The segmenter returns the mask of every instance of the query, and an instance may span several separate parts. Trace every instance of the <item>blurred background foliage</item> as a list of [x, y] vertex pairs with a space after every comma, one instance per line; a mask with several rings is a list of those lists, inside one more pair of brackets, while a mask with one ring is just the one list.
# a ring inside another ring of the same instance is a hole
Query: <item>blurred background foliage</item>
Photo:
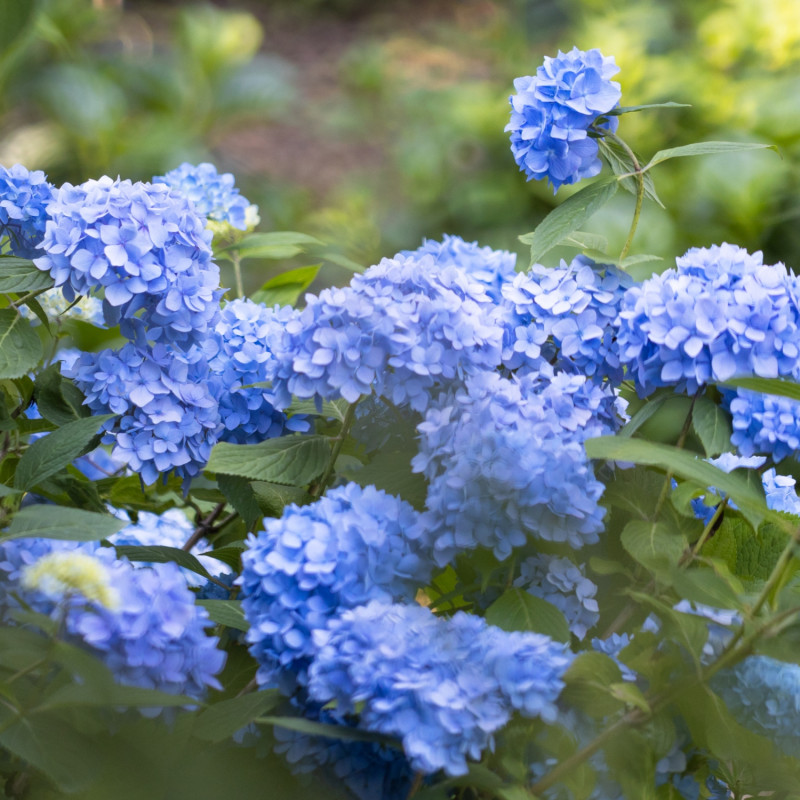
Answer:
[[[514, 76], [532, 74], [545, 56], [576, 46], [616, 56], [625, 106], [673, 100], [693, 107], [625, 115], [619, 134], [643, 154], [699, 140], [742, 139], [777, 144], [783, 159], [763, 151], [672, 162], [652, 173], [666, 210], [651, 203], [646, 206], [633, 252], [661, 255], [663, 269], [690, 246], [730, 241], [800, 269], [800, 4], [795, 0], [644, 0], [611, 4], [597, 0], [262, 0], [203, 3], [133, 0], [0, 0], [0, 163], [45, 170], [52, 182], [78, 182], [105, 174], [147, 180], [182, 163], [209, 160], [235, 175], [244, 195], [261, 207], [262, 229], [298, 229], [337, 244], [351, 258], [364, 265], [447, 232], [523, 253], [527, 249], [516, 240], [575, 189], [565, 186], [556, 198], [546, 185], [525, 183], [510, 154], [505, 126]], [[588, 228], [609, 238], [611, 253], [623, 246], [634, 199], [624, 193], [594, 218]], [[273, 262], [252, 262], [247, 287], [252, 290], [280, 266]], [[558, 249], [547, 258], [570, 255]]]

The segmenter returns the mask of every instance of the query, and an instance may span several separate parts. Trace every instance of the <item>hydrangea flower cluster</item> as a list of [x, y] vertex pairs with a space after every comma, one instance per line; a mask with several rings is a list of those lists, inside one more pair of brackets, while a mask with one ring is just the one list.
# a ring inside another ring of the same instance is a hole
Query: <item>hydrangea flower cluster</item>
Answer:
[[[36, 298], [49, 318], [74, 319], [80, 320], [100, 328], [105, 327], [105, 320], [102, 303], [99, 298], [91, 296], [82, 296], [75, 302], [69, 303], [60, 290], [55, 289], [45, 291]], [[22, 306], [19, 310], [22, 316], [30, 320], [33, 325], [38, 325], [38, 317], [26, 306]]]
[[[314, 771], [331, 780], [337, 788], [342, 784], [359, 800], [406, 800], [412, 785], [414, 774], [406, 758], [398, 750], [369, 742], [343, 740], [309, 735], [277, 727], [273, 731], [277, 742], [274, 751], [284, 755], [294, 774], [304, 774]], [[312, 705], [304, 709], [305, 717], [328, 725], [355, 726], [355, 719], [346, 717], [334, 709], [317, 709]]]
[[305, 685], [307, 666], [315, 650], [312, 640], [312, 631], [324, 628], [328, 620], [339, 612], [377, 599], [386, 603], [413, 597], [418, 587], [426, 584], [431, 568], [427, 542], [422, 534], [416, 540], [410, 535], [418, 514], [409, 504], [373, 487], [362, 488], [352, 483], [332, 490], [310, 506], [288, 505], [280, 519], [265, 519], [263, 533], [249, 537], [242, 558], [243, 569], [240, 581], [243, 611], [251, 627], [247, 636], [251, 652], [259, 663], [257, 678], [260, 685], [276, 684], [289, 696], [297, 685]]
[[147, 483], [154, 483], [161, 474], [174, 470], [177, 475], [187, 479], [197, 475], [207, 462], [221, 425], [217, 398], [219, 394], [218, 379], [212, 379], [208, 364], [200, 350], [195, 348], [186, 353], [161, 344], [145, 350], [129, 344], [118, 351], [109, 350], [82, 354], [64, 374], [73, 379], [86, 396], [86, 403], [95, 414], [113, 413], [121, 416], [104, 435], [104, 443], [114, 445], [113, 455], [122, 460]]
[[268, 345], [277, 333], [273, 329], [281, 324], [280, 311], [272, 310], [246, 299], [236, 299], [224, 305], [214, 331], [219, 349], [209, 360], [209, 368], [225, 388], [219, 395], [219, 411], [223, 427], [219, 439], [240, 444], [255, 443], [291, 432], [307, 431], [309, 427], [308, 419], [302, 416], [287, 417], [274, 393], [270, 390], [251, 385], [268, 382], [274, 369], [275, 358]]
[[[127, 560], [115, 560], [113, 549], [100, 547], [96, 544], [34, 539], [17, 539], [0, 544], [0, 569], [5, 575], [0, 601], [5, 611], [18, 606], [15, 595], [40, 613], [52, 614], [60, 604], [66, 604], [65, 629], [69, 637], [89, 648], [107, 665], [119, 683], [201, 698], [209, 687], [221, 688], [216, 678], [225, 663], [225, 653], [217, 647], [218, 640], [206, 634], [206, 629], [213, 625], [205, 609], [196, 605], [180, 569], [174, 563], [156, 564], [146, 569], [135, 569]], [[113, 591], [116, 602], [105, 604], [90, 592], [81, 595], [82, 586], [94, 587], [87, 575], [106, 574], [108, 591]], [[97, 562], [94, 570], [86, 570], [86, 558]], [[59, 583], [63, 588], [62, 597], [56, 596]], [[78, 571], [66, 575], [71, 565]]]
[[234, 176], [229, 173], [220, 174], [212, 163], [193, 165], [186, 162], [164, 175], [153, 177], [153, 183], [163, 183], [178, 191], [189, 199], [198, 213], [215, 222], [224, 222], [239, 230], [247, 230], [246, 214], [250, 205], [235, 186]]
[[724, 392], [725, 405], [731, 413], [733, 430], [731, 441], [743, 455], [768, 454], [776, 463], [800, 450], [800, 402], [787, 397], [740, 389]]
[[621, 361], [628, 366], [639, 393], [644, 396], [661, 386], [674, 386], [676, 390], [692, 394], [708, 382], [722, 382], [737, 376], [755, 375], [770, 378], [792, 374], [800, 362], [800, 310], [796, 301], [797, 291], [796, 280], [783, 264], [763, 265], [761, 253], [748, 254], [744, 249], [728, 244], [706, 248], [693, 248], [677, 261], [676, 267], [628, 289], [623, 297], [619, 317], [618, 345]]
[[[511, 148], [515, 160], [528, 179], [548, 179], [556, 192], [561, 185], [570, 184], [598, 174], [601, 168], [597, 142], [590, 134], [590, 130], [597, 120], [617, 106], [621, 97], [620, 85], [611, 79], [619, 70], [612, 57], [605, 57], [597, 48], [584, 52], [575, 47], [568, 53], [559, 52], [556, 58], [547, 57], [534, 76], [519, 77], [514, 82], [515, 94], [510, 97], [511, 117], [505, 131], [510, 132]], [[615, 116], [599, 127], [615, 131], [618, 123]]]
[[11, 254], [23, 258], [32, 258], [40, 252], [36, 249], [44, 237], [47, 216], [47, 206], [53, 195], [53, 187], [47, 182], [45, 174], [41, 171], [30, 171], [18, 164], [8, 169], [0, 164], [0, 238], [6, 237], [6, 247]]
[[123, 335], [132, 340], [168, 342], [187, 348], [207, 335], [215, 323], [219, 308], [219, 269], [211, 260], [210, 233], [205, 231], [204, 222], [184, 195], [162, 184], [135, 183], [103, 177], [77, 186], [66, 184], [54, 192], [53, 199], [47, 208], [48, 214], [42, 248], [45, 254], [35, 260], [36, 265], [49, 273], [68, 299], [102, 289], [106, 322], [111, 326], [119, 323]]
[[438, 384], [481, 369], [494, 369], [501, 361], [502, 330], [489, 316], [494, 307], [485, 286], [451, 263], [437, 264], [431, 255], [388, 258], [354, 278], [348, 288], [323, 290], [319, 296], [306, 295], [306, 308], [286, 323], [286, 336], [272, 347], [279, 362], [273, 377], [278, 393], [282, 384], [289, 393], [301, 398], [341, 396], [352, 403], [373, 391], [384, 395], [397, 405], [407, 404], [420, 412], [428, 406], [430, 390]]
[[[611, 265], [598, 264], [584, 256], [578, 256], [568, 265], [563, 260], [560, 267], [553, 269], [534, 264], [527, 273], [521, 273], [502, 287], [503, 297], [511, 309], [504, 361], [511, 368], [538, 368], [542, 355], [560, 368], [598, 379], [608, 377], [617, 384], [622, 380], [623, 374], [617, 349], [615, 324], [623, 294], [632, 284], [632, 278]], [[550, 353], [544, 343], [549, 340], [556, 346], [556, 353]]]
[[551, 603], [563, 613], [573, 634], [582, 641], [586, 634], [599, 620], [599, 607], [595, 598], [598, 586], [585, 576], [585, 567], [574, 564], [569, 558], [546, 554], [538, 554], [528, 557], [520, 566], [520, 576], [515, 580], [514, 585], [523, 588], [531, 594]]
[[785, 753], [800, 758], [800, 743], [797, 732], [800, 721], [800, 666], [759, 655], [749, 656], [731, 669], [720, 671], [712, 681], [713, 688], [723, 698], [729, 709], [741, 724], [775, 742]]
[[412, 461], [413, 471], [423, 473], [429, 482], [425, 509], [417, 527], [434, 535], [434, 559], [439, 566], [450, 562], [459, 551], [483, 546], [491, 549], [500, 561], [532, 536], [577, 547], [597, 541], [603, 526], [604, 511], [597, 504], [605, 486], [595, 478], [583, 446], [584, 440], [610, 431], [602, 417], [607, 415], [611, 396], [584, 378], [551, 371], [512, 381], [493, 373], [483, 373], [468, 379], [463, 390], [442, 397], [428, 412], [418, 427], [421, 438], [419, 453]]
[[479, 759], [483, 751], [494, 743], [492, 734], [508, 722], [513, 711], [554, 722], [558, 713], [555, 702], [563, 686], [562, 676], [571, 661], [565, 647], [538, 633], [508, 633], [489, 626], [481, 617], [460, 613], [448, 619], [436, 618], [429, 609], [413, 605], [387, 605], [375, 601], [330, 620], [326, 629], [313, 632], [318, 651], [310, 667], [308, 688], [311, 698], [323, 703], [335, 700], [340, 711], [351, 713], [360, 705], [360, 727], [400, 738], [412, 768], [427, 774], [442, 770], [453, 776], [467, 773], [467, 757]]
[[487, 246], [481, 247], [477, 242], [467, 243], [461, 237], [444, 234], [441, 241], [426, 239], [420, 247], [413, 251], [400, 251], [399, 256], [417, 256], [430, 255], [434, 257], [437, 265], [456, 265], [474, 279], [485, 285], [488, 294], [495, 303], [499, 303], [501, 299], [501, 290], [504, 284], [513, 280], [516, 275], [516, 254], [506, 251], [494, 250]]

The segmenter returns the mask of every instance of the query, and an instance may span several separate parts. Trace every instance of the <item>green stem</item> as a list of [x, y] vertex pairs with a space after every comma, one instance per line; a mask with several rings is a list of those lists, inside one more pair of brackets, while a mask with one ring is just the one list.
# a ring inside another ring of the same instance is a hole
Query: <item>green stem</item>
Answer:
[[333, 441], [333, 445], [331, 451], [331, 456], [324, 472], [311, 493], [311, 496], [316, 499], [322, 495], [331, 479], [335, 468], [335, 464], [355, 419], [355, 410], [359, 400], [349, 405], [345, 414], [339, 434]]
[[244, 297], [243, 283], [241, 265], [241, 258], [238, 250], [232, 250], [230, 256], [233, 264], [236, 294], [238, 298]]
[[608, 133], [604, 134], [611, 139], [624, 149], [631, 161], [634, 167], [633, 176], [636, 180], [637, 187], [636, 192], [636, 201], [634, 214], [628, 236], [620, 254], [619, 262], [622, 262], [629, 252], [638, 224], [641, 212], [645, 192], [644, 173], [638, 160], [632, 149], [619, 137], [612, 133]]

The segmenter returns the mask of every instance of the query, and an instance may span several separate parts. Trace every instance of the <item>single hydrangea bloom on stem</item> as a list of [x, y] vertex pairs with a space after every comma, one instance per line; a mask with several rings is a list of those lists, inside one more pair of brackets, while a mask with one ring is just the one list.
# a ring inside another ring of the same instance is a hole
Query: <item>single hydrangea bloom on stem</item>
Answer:
[[[514, 83], [516, 93], [510, 97], [512, 111], [510, 121], [505, 130], [511, 133], [511, 147], [515, 160], [528, 179], [548, 179], [555, 191], [563, 184], [573, 184], [585, 178], [597, 175], [601, 168], [597, 141], [589, 135], [589, 130], [598, 118], [608, 113], [618, 105], [621, 95], [620, 84], [609, 79], [619, 71], [612, 57], [604, 57], [597, 48], [584, 52], [575, 47], [567, 54], [560, 52], [556, 58], [547, 58], [534, 77], [529, 76], [517, 78]], [[605, 126], [614, 132], [618, 123], [617, 117], [610, 117]]]
[[553, 723], [557, 716], [556, 700], [563, 687], [562, 676], [571, 660], [565, 646], [541, 634], [506, 632], [488, 625], [482, 618], [461, 612], [448, 619], [436, 617], [430, 610], [416, 605], [390, 605], [374, 602], [332, 618], [326, 629], [313, 633], [318, 650], [309, 670], [309, 695], [321, 704], [335, 700], [339, 711], [350, 714], [359, 708], [361, 728], [399, 737], [413, 769], [428, 774], [442, 770], [453, 776], [467, 773], [467, 758], [479, 759], [484, 750], [493, 746], [493, 733], [506, 725], [514, 711]]

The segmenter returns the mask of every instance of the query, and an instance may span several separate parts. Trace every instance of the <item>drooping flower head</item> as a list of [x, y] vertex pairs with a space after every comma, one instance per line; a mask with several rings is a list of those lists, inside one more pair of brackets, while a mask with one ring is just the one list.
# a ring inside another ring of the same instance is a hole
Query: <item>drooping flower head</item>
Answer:
[[480, 546], [491, 548], [498, 559], [506, 559], [514, 548], [526, 544], [529, 536], [579, 546], [597, 541], [604, 514], [598, 503], [604, 487], [595, 477], [583, 445], [587, 438], [610, 432], [615, 397], [580, 376], [548, 371], [511, 381], [493, 373], [482, 373], [466, 381], [465, 388], [440, 398], [417, 428], [421, 436], [420, 452], [412, 462], [413, 470], [424, 474], [429, 483], [425, 510], [419, 525], [435, 537], [434, 557], [439, 565], [447, 564], [461, 550]]
[[744, 249], [728, 244], [706, 248], [692, 248], [676, 262], [678, 266], [628, 289], [623, 297], [618, 322], [618, 345], [621, 361], [627, 366], [639, 392], [643, 396], [662, 386], [674, 386], [676, 390], [692, 394], [708, 382], [723, 382], [733, 377], [754, 375], [771, 378], [791, 374], [800, 365], [800, 311], [798, 307], [796, 278], [782, 264], [764, 265], [761, 253], [748, 254]]
[[124, 336], [132, 340], [174, 343], [186, 348], [205, 337], [217, 318], [222, 291], [219, 286], [219, 269], [211, 260], [210, 233], [205, 231], [204, 221], [185, 196], [163, 184], [135, 183], [103, 177], [77, 186], [66, 184], [56, 191], [50, 204], [42, 248], [45, 254], [35, 260], [38, 267], [49, 272], [68, 300], [92, 292], [103, 292], [105, 321], [111, 325], [119, 323]]
[[311, 632], [324, 627], [331, 616], [374, 599], [387, 603], [413, 597], [418, 587], [425, 585], [432, 569], [425, 538], [409, 538], [418, 513], [407, 503], [372, 487], [349, 484], [332, 490], [315, 503], [303, 506], [288, 505], [280, 519], [265, 519], [264, 531], [248, 538], [242, 558], [243, 569], [240, 581], [243, 609], [250, 624], [248, 635], [250, 650], [260, 665], [257, 678], [261, 685], [276, 683], [287, 695], [306, 682], [307, 667], [314, 652]]
[[247, 230], [246, 214], [250, 205], [247, 199], [240, 195], [239, 189], [235, 187], [235, 177], [229, 173], [219, 173], [214, 165], [208, 162], [195, 165], [186, 162], [164, 175], [153, 177], [153, 183], [163, 183], [178, 190], [192, 202], [196, 211], [213, 222], [226, 223], [239, 230]]
[[436, 617], [430, 610], [417, 605], [388, 605], [374, 601], [331, 618], [326, 629], [313, 633], [318, 650], [310, 667], [308, 688], [311, 698], [323, 704], [335, 700], [340, 711], [347, 713], [360, 712], [360, 728], [399, 737], [412, 768], [429, 775], [443, 769], [449, 775], [466, 774], [467, 758], [480, 759], [482, 752], [493, 745], [493, 733], [505, 725], [514, 711], [551, 722], [558, 716], [555, 702], [563, 687], [562, 675], [571, 661], [565, 647], [540, 634], [507, 632], [488, 625], [482, 618], [460, 612], [448, 619]]
[[29, 171], [18, 163], [9, 169], [0, 165], [0, 240], [6, 238], [4, 250], [13, 255], [24, 258], [32, 258], [41, 253], [37, 249], [44, 236], [47, 217], [47, 205], [51, 201], [54, 189], [47, 181], [43, 171]]
[[[511, 118], [505, 130], [511, 133], [511, 147], [515, 160], [528, 179], [548, 179], [554, 189], [598, 174], [601, 168], [597, 142], [588, 132], [597, 119], [616, 107], [621, 97], [620, 84], [609, 79], [619, 71], [612, 57], [604, 57], [597, 48], [584, 52], [575, 47], [567, 54], [560, 52], [556, 58], [547, 57], [535, 76], [519, 77], [514, 82], [516, 93], [510, 97]], [[605, 126], [613, 132], [617, 128], [617, 117], [611, 117]]]

